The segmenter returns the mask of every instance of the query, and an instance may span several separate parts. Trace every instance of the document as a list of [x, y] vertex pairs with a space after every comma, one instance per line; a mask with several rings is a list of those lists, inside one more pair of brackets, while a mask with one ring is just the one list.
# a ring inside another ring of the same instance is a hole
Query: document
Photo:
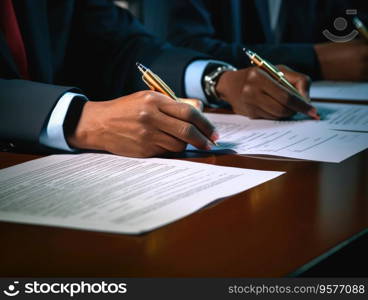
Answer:
[[305, 123], [309, 123], [321, 128], [324, 127], [330, 129], [340, 130], [368, 132], [368, 105], [364, 105], [335, 103], [318, 103], [314, 102], [313, 104], [317, 109], [321, 117], [320, 121], [311, 120], [310, 118], [302, 114], [298, 114], [291, 120], [300, 121]]
[[301, 122], [290, 122], [259, 120], [251, 120], [245, 117], [237, 115], [219, 114], [214, 114], [206, 113], [207, 118], [213, 122], [220, 134], [219, 147], [214, 147], [213, 150], [221, 150], [230, 149], [239, 154], [258, 155], [268, 155], [318, 161], [331, 162], [338, 163], [355, 154], [368, 148], [368, 133], [354, 132], [349, 132], [330, 130], [324, 127], [317, 127], [313, 124]]
[[310, 91], [310, 97], [313, 99], [326, 99], [343, 100], [364, 101], [368, 101], [368, 82], [345, 82], [323, 81], [318, 81], [312, 83]]
[[0, 220], [4, 221], [75, 228], [88, 230], [135, 234], [151, 230], [182, 218], [196, 211], [214, 201], [246, 190], [279, 176], [284, 172], [273, 172], [217, 166], [178, 160], [162, 159], [136, 159], [104, 154], [82, 154], [78, 155], [54, 155], [14, 166], [0, 171]]

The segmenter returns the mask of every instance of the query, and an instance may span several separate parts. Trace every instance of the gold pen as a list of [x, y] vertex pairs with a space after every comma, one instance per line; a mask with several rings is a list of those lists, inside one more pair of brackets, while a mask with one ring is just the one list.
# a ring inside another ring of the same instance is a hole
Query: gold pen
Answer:
[[356, 28], [363, 37], [368, 41], [368, 30], [366, 26], [364, 24], [358, 17], [354, 17], [353, 20], [353, 22]]
[[271, 63], [264, 59], [254, 52], [250, 50], [243, 49], [253, 64], [257, 65], [257, 66], [265, 71], [285, 87], [289, 89], [292, 94], [309, 104], [311, 101], [310, 99], [305, 97], [301, 95], [297, 89], [287, 80], [283, 72], [281, 71], [275, 66]]
[[173, 91], [172, 91], [162, 79], [155, 74], [149, 69], [140, 63], [137, 62], [136, 64], [138, 68], [138, 69], [142, 74], [142, 80], [146, 83], [149, 88], [155, 91], [157, 91], [171, 98], [177, 102], [181, 102], [180, 101]]
[[[137, 62], [136, 64], [138, 68], [138, 69], [142, 74], [142, 79], [150, 89], [161, 93], [169, 97], [175, 101], [177, 102], [181, 102], [180, 100], [171, 89], [159, 76], [154, 73], [148, 68], [141, 64], [142, 63]], [[219, 146], [216, 142], [209, 139], [209, 140], [213, 145], [218, 146]]]

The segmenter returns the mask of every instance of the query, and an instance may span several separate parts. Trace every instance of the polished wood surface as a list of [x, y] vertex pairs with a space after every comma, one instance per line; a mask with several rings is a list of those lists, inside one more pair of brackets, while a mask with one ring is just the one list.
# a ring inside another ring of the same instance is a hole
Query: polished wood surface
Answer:
[[[368, 149], [339, 164], [286, 160], [274, 160], [236, 155], [210, 155], [198, 158], [192, 157], [188, 160], [218, 165], [268, 170], [287, 171], [284, 175], [250, 190], [220, 201], [185, 218], [144, 235], [133, 236], [0, 222], [1, 245], [0, 250], [0, 276], [135, 276], [139, 277], [164, 276], [221, 277], [258, 277], [285, 276], [340, 243], [350, 238], [368, 227]], [[6, 153], [0, 153], [0, 168], [6, 167], [36, 158], [38, 156]]]

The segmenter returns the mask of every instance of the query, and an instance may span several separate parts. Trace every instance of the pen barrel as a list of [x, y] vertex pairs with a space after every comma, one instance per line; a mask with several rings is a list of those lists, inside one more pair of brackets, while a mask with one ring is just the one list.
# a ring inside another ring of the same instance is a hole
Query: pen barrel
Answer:
[[178, 99], [174, 93], [167, 87], [165, 83], [163, 83], [161, 79], [153, 73], [148, 71], [146, 71], [143, 75], [143, 79], [150, 88], [163, 94], [171, 98], [176, 101], [178, 101]]
[[286, 78], [282, 77], [283, 78], [280, 78], [279, 82], [289, 90], [291, 94], [292, 94], [298, 98], [309, 104], [312, 101], [309, 98], [305, 97], [302, 95], [300, 93]]
[[307, 103], [311, 103], [310, 99], [307, 98], [301, 95], [299, 91], [286, 79], [284, 73], [272, 64], [268, 62], [265, 60], [261, 60], [261, 63], [256, 65], [265, 70], [268, 74], [281, 84], [288, 89], [290, 93]]
[[310, 99], [307, 98], [301, 95], [299, 91], [285, 78], [283, 73], [277, 69], [276, 70], [268, 65], [269, 64], [263, 64], [259, 67], [264, 70], [273, 78], [282, 85], [289, 90], [290, 93], [307, 103], [311, 103]]
[[272, 77], [278, 81], [283, 77], [283, 73], [278, 69], [274, 66], [268, 62], [264, 60], [259, 63], [256, 63], [257, 66], [264, 70], [268, 74]]
[[180, 101], [178, 99], [172, 90], [156, 75], [150, 71], [146, 71], [145, 73], [144, 71], [143, 77], [142, 77], [145, 82], [150, 88], [163, 94], [167, 96], [176, 101]]
[[293, 92], [297, 94], [300, 94], [298, 90], [284, 77], [281, 77], [279, 81], [280, 83], [289, 89]]
[[271, 63], [264, 59], [263, 59], [258, 55], [252, 52], [247, 55], [250, 57], [252, 63], [256, 65], [263, 70], [274, 79], [282, 85], [288, 89], [288, 90], [291, 94], [307, 103], [308, 103], [312, 102], [306, 97], [302, 96], [299, 92], [285, 77], [284, 73]]

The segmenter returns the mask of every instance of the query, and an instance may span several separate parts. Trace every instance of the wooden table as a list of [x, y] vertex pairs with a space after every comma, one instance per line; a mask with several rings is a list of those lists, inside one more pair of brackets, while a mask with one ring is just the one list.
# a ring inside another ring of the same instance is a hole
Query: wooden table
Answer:
[[[221, 201], [185, 218], [144, 235], [136, 236], [92, 232], [76, 230], [0, 222], [1, 245], [0, 250], [0, 276], [123, 276], [152, 277], [156, 276], [229, 277], [266, 277], [287, 275], [339, 244], [368, 228], [368, 149], [339, 164], [284, 160], [272, 160], [233, 155], [213, 155], [188, 159], [194, 161], [225, 166], [241, 167], [265, 170], [286, 171], [286, 174], [257, 187]], [[0, 153], [0, 168], [37, 158], [33, 155]]]

